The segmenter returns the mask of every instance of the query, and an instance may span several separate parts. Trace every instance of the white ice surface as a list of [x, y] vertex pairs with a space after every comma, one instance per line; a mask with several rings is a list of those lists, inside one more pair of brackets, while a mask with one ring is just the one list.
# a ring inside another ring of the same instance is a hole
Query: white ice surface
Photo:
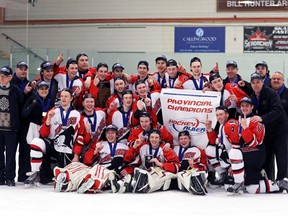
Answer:
[[78, 194], [74, 192], [66, 193], [60, 193], [53, 191], [53, 185], [42, 185], [38, 188], [32, 188], [26, 189], [23, 184], [17, 183], [16, 187], [0, 186], [0, 216], [12, 216], [17, 215], [26, 216], [56, 216], [60, 215], [69, 216], [79, 215], [84, 216], [113, 216], [127, 216], [131, 215], [140, 216], [171, 216], [169, 215], [178, 216], [203, 216], [222, 216], [226, 215], [233, 216], [263, 216], [267, 215], [272, 216], [284, 216], [288, 215], [288, 193], [276, 194], [245, 194], [237, 196], [227, 196], [223, 189], [209, 189], [209, 193], [205, 196], [196, 196], [192, 195], [187, 192], [174, 191], [156, 192], [149, 194], [113, 194], [109, 191], [97, 194]]

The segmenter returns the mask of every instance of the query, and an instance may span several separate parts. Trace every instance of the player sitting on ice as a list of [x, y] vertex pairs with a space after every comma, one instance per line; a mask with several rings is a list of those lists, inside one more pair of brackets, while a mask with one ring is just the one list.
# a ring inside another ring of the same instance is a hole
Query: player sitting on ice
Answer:
[[108, 183], [110, 178], [111, 183], [112, 191], [115, 192], [119, 189], [116, 184], [116, 176], [122, 177], [120, 173], [123, 167], [124, 155], [128, 149], [128, 146], [124, 144], [117, 141], [117, 127], [114, 125], [108, 125], [105, 129], [105, 135], [107, 141], [94, 141], [90, 146], [87, 152], [85, 153], [83, 161], [86, 165], [92, 165], [92, 167], [87, 174], [82, 180], [79, 185], [77, 192], [80, 193], [95, 193], [101, 191], [104, 187]]
[[183, 130], [185, 131], [180, 131], [178, 135], [178, 139], [179, 145], [175, 145], [174, 150], [178, 157], [180, 162], [181, 166], [177, 175], [178, 188], [183, 191], [187, 190], [189, 192], [195, 195], [204, 195], [208, 192], [204, 184], [206, 180], [207, 166], [207, 161], [205, 153], [201, 151], [198, 147], [191, 145], [191, 138], [188, 130]]
[[139, 169], [138, 167], [134, 169], [134, 174], [133, 179], [131, 185], [131, 175], [127, 175], [124, 180], [124, 184], [121, 185], [119, 192], [122, 193], [130, 191], [142, 193], [150, 193], [159, 190], [168, 190], [171, 182], [171, 178], [176, 178], [175, 172], [176, 173], [180, 167], [179, 160], [176, 155], [171, 148], [164, 150], [164, 144], [161, 139], [161, 134], [159, 130], [154, 129], [150, 132], [149, 137], [149, 142], [144, 142], [140, 139], [136, 139], [132, 146], [126, 153], [124, 158], [125, 162], [129, 163], [136, 160], [140, 160], [138, 161]]

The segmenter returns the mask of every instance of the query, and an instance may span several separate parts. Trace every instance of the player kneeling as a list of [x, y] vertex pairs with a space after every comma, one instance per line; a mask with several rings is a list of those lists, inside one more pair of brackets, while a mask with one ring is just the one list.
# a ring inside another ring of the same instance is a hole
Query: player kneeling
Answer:
[[124, 183], [120, 185], [119, 193], [121, 193], [130, 191], [135, 193], [150, 193], [159, 190], [168, 190], [170, 186], [171, 179], [176, 178], [175, 174], [179, 168], [179, 161], [176, 155], [171, 148], [164, 145], [161, 140], [161, 135], [159, 130], [152, 130], [149, 135], [149, 142], [143, 142], [139, 139], [135, 140], [134, 144], [126, 153], [124, 158], [125, 162], [130, 163], [138, 159], [139, 158], [138, 164], [140, 167], [134, 169], [133, 179], [131, 175], [124, 176]]
[[174, 147], [174, 151], [177, 155], [179, 159], [181, 166], [177, 174], [177, 178], [178, 188], [183, 191], [187, 190], [189, 192], [195, 195], [204, 195], [208, 192], [205, 186], [207, 165], [206, 154], [205, 156], [204, 151], [201, 155], [201, 150], [195, 146], [191, 146], [191, 139], [189, 131], [185, 130], [178, 133], [178, 139], [179, 145]]

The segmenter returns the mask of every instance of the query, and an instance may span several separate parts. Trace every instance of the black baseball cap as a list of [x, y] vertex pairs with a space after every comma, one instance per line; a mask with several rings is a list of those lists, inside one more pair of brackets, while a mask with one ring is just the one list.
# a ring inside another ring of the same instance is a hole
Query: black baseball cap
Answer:
[[47, 70], [53, 68], [53, 66], [51, 62], [49, 61], [45, 61], [41, 63], [43, 64], [40, 65], [41, 70]]
[[212, 73], [209, 77], [209, 81], [210, 83], [215, 79], [219, 78], [222, 79], [219, 73], [217, 71], [216, 73]]
[[178, 67], [176, 60], [172, 59], [171, 59], [167, 61], [166, 66], [167, 67], [171, 66], [175, 66]]
[[123, 71], [125, 69], [122, 65], [121, 63], [115, 63], [114, 65], [113, 63], [112, 70], [113, 71], [117, 68], [121, 68]]
[[264, 67], [268, 68], [268, 64], [264, 61], [260, 60], [262, 61], [258, 61], [255, 66], [256, 69], [259, 65], [266, 66]]
[[117, 132], [118, 129], [117, 126], [116, 126], [112, 124], [109, 125], [105, 127], [105, 132], [109, 131], [107, 130], [112, 130]]
[[82, 97], [82, 100], [85, 101], [85, 99], [90, 98], [94, 99], [94, 98], [91, 94], [87, 93], [88, 94], [84, 94]]
[[224, 112], [228, 113], [228, 108], [226, 106], [222, 105], [221, 105], [217, 107], [216, 106], [216, 111], [221, 110], [226, 111]]
[[262, 76], [260, 74], [256, 73], [252, 73], [250, 77], [250, 82], [255, 79], [263, 80]]
[[251, 99], [252, 98], [247, 97], [243, 97], [240, 102], [240, 104], [243, 103], [247, 103], [253, 105], [253, 103]]
[[229, 60], [228, 62], [227, 60], [226, 67], [226, 68], [230, 66], [233, 66], [234, 68], [238, 68], [238, 67], [237, 63], [233, 60]]
[[159, 56], [155, 59], [155, 63], [156, 62], [160, 60], [164, 60], [162, 61], [167, 62], [167, 57], [165, 55], [161, 55]]
[[182, 136], [189, 136], [190, 138], [190, 134], [189, 131], [185, 130], [181, 131], [178, 133], [178, 138]]
[[3, 66], [0, 71], [0, 74], [4, 74], [2, 75], [8, 76], [13, 75], [13, 71], [11, 67], [7, 66]]
[[19, 61], [21, 62], [18, 62], [16, 66], [17, 68], [24, 67], [28, 68], [28, 64], [24, 61]]
[[142, 117], [147, 117], [151, 118], [151, 115], [146, 111], [142, 111], [139, 116], [139, 118]]
[[44, 86], [48, 88], [49, 88], [49, 83], [48, 83], [44, 81], [41, 81], [37, 83], [37, 89], [39, 89]]

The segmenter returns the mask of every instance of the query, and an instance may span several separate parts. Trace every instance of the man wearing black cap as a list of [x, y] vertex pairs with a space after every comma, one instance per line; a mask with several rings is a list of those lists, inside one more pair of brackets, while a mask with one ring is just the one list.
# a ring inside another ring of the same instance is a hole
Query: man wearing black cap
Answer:
[[49, 89], [48, 98], [50, 98], [53, 105], [54, 106], [58, 91], [58, 83], [54, 78], [54, 68], [53, 64], [49, 61], [43, 61], [40, 66], [40, 80], [37, 82], [41, 82], [43, 81], [49, 84]]
[[125, 89], [126, 87], [126, 83], [130, 83], [131, 82], [131, 78], [128, 74], [123, 72], [124, 68], [125, 69], [121, 63], [114, 63], [112, 66], [112, 71], [110, 72], [108, 72], [108, 76], [111, 77], [110, 83], [111, 87], [111, 93], [114, 93], [115, 89], [115, 80], [119, 78], [123, 79], [125, 83]]
[[123, 70], [125, 69], [122, 65], [121, 63], [114, 63], [112, 66], [112, 75], [114, 78], [114, 79], [118, 77], [123, 77]]
[[15, 186], [15, 181], [14, 179], [16, 175], [16, 161], [15, 159], [18, 140], [18, 132], [21, 126], [20, 121], [20, 112], [23, 105], [24, 99], [23, 94], [19, 88], [11, 83], [12, 78], [13, 74], [13, 70], [8, 66], [5, 66], [0, 69], [0, 102], [1, 100], [0, 107], [0, 164], [0, 186], [5, 184], [9, 186]]
[[287, 173], [287, 128], [288, 130], [287, 121], [287, 117], [281, 103], [279, 95], [275, 91], [270, 88], [265, 86], [263, 79], [261, 75], [257, 73], [253, 73], [251, 76], [251, 86], [253, 90], [251, 97], [254, 107], [253, 111], [256, 115], [250, 118], [252, 122], [262, 122], [265, 126], [266, 134], [263, 143], [266, 148], [266, 160], [264, 168], [270, 180], [274, 180], [275, 176], [274, 177], [273, 170], [274, 164], [273, 155], [275, 155], [277, 163], [277, 180], [282, 180], [287, 176], [286, 171]]
[[17, 63], [14, 75], [11, 82], [15, 85], [19, 87], [24, 94], [25, 101], [28, 97], [29, 97], [34, 93], [30, 82], [27, 78], [28, 72], [28, 66], [26, 62], [22, 61], [21, 61]]
[[[22, 118], [21, 119], [21, 127], [19, 131], [19, 162], [18, 177], [18, 181], [22, 182], [27, 178], [26, 173], [31, 170], [30, 169], [29, 154], [30, 148], [26, 141], [26, 136], [29, 123], [26, 119]], [[20, 88], [22, 93], [24, 97], [24, 103], [26, 102], [28, 98], [32, 96], [35, 93], [32, 87], [31, 82], [27, 79], [28, 71], [28, 66], [26, 62], [22, 61], [21, 61], [17, 63], [14, 75], [13, 76], [11, 83], [12, 83]]]
[[155, 90], [161, 90], [160, 84], [155, 80], [153, 78], [149, 73], [148, 75], [149, 69], [149, 64], [147, 61], [143, 60], [142, 60], [138, 62], [137, 67], [138, 75], [132, 75], [131, 73], [130, 77], [131, 81], [129, 81], [129, 89], [133, 91], [134, 94], [135, 92], [135, 84], [137, 80], [143, 80], [149, 88], [148, 91]]
[[167, 59], [165, 55], [159, 55], [155, 60], [157, 71], [152, 74], [155, 80], [157, 80], [157, 81], [161, 87], [162, 88], [166, 88], [167, 86], [165, 76], [166, 71], [166, 67]]
[[257, 73], [261, 75], [263, 79], [264, 85], [268, 86], [269, 88], [271, 85], [271, 80], [269, 72], [270, 72], [268, 68], [268, 64], [264, 61], [260, 60], [262, 61], [258, 61], [255, 66], [256, 72]]
[[251, 95], [251, 88], [249, 83], [242, 79], [240, 75], [238, 73], [238, 64], [233, 60], [229, 60], [226, 64], [226, 69], [227, 77], [223, 80], [223, 84], [225, 88], [226, 89], [232, 94], [234, 94], [238, 99], [237, 103], [239, 104], [241, 99], [244, 97], [247, 97], [250, 93]]

